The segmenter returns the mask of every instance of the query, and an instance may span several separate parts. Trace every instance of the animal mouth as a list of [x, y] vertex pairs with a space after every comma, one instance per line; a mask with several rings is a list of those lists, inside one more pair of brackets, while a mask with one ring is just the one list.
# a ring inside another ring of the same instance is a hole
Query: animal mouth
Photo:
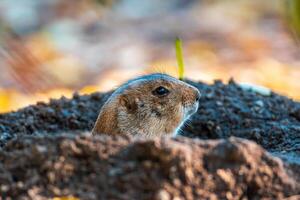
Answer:
[[183, 118], [179, 126], [178, 126], [173, 134], [173, 136], [175, 136], [181, 132], [181, 128], [184, 124], [189, 118], [192, 114], [193, 114], [198, 110], [199, 104], [200, 103], [196, 102], [195, 103], [187, 105], [184, 105], [182, 106], [183, 110]]
[[198, 110], [199, 104], [197, 101], [196, 103], [195, 103], [191, 105], [184, 106], [184, 118], [186, 119], [188, 118]]

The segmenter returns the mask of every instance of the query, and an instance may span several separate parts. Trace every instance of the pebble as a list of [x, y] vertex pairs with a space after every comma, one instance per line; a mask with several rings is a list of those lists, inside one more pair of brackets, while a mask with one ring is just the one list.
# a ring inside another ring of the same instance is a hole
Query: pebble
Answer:
[[157, 199], [160, 200], [170, 200], [171, 198], [170, 194], [165, 190], [163, 189], [159, 191], [157, 195]]

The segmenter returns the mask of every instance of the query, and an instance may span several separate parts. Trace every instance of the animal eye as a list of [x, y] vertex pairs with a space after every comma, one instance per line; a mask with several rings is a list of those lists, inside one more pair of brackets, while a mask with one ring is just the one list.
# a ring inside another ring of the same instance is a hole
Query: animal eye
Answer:
[[168, 94], [169, 92], [169, 90], [162, 86], [157, 87], [154, 91], [153, 89], [152, 93], [154, 95], [159, 96], [163, 96]]

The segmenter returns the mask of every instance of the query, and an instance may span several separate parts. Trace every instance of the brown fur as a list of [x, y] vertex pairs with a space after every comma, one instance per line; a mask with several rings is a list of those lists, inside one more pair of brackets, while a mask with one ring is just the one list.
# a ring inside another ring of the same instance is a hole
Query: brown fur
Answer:
[[[163, 74], [153, 74], [151, 75], [143, 76], [125, 83], [115, 91], [103, 106], [100, 112], [92, 133], [94, 134], [126, 134], [134, 136], [142, 136], [150, 138], [156, 136], [165, 135], [169, 135], [176, 132], [177, 130], [190, 115], [195, 112], [198, 106], [198, 101], [200, 94], [196, 88], [170, 76]], [[161, 97], [153, 95], [151, 92], [160, 86], [167, 88], [170, 92], [167, 96]]]

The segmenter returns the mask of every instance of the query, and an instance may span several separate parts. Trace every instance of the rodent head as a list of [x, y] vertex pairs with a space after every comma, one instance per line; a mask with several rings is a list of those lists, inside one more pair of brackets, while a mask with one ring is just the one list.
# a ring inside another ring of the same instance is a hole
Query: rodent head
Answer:
[[200, 96], [200, 92], [196, 88], [173, 77], [163, 74], [153, 74], [140, 77], [136, 79], [132, 80], [125, 84], [115, 91], [111, 98], [114, 99], [117, 106], [117, 125], [121, 132], [132, 135], [142, 135], [146, 137], [151, 137], [176, 133], [178, 129], [183, 123], [190, 116], [197, 111]]

